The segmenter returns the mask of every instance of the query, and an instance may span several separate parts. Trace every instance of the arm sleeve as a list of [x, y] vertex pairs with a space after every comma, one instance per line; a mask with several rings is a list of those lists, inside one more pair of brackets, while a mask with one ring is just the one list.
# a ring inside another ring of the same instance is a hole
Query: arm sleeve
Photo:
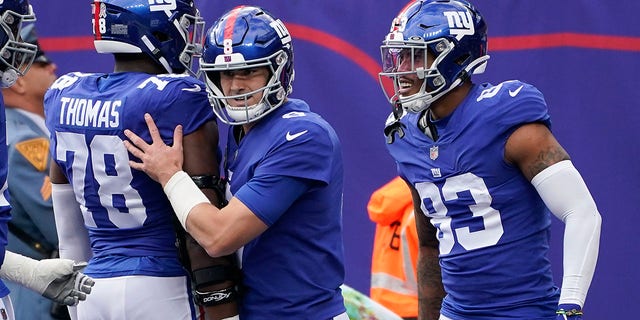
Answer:
[[12, 281], [37, 292], [37, 293], [41, 294], [45, 291], [47, 283], [46, 283], [34, 275], [34, 271], [36, 263], [36, 260], [7, 250], [5, 253], [5, 259], [0, 269], [0, 278]]
[[563, 280], [559, 304], [577, 304], [583, 307], [594, 272], [597, 260], [601, 227], [601, 216], [591, 195], [583, 179], [569, 159], [557, 163], [547, 168], [535, 176], [531, 182], [537, 190], [542, 199], [553, 214], [565, 223], [563, 252]]
[[73, 260], [78, 262], [87, 261], [92, 257], [87, 231], [84, 225], [83, 215], [77, 202], [71, 184], [52, 184], [52, 196], [55, 220], [58, 236], [60, 257]]

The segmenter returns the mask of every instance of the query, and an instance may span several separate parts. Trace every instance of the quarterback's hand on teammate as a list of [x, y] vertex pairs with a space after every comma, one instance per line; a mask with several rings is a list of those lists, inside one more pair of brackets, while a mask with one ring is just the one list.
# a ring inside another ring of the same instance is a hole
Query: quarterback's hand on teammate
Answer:
[[149, 114], [145, 114], [144, 116], [152, 141], [150, 144], [128, 129], [124, 131], [125, 136], [131, 141], [124, 141], [125, 146], [132, 155], [138, 158], [142, 162], [129, 161], [130, 166], [135, 169], [143, 171], [153, 179], [164, 186], [175, 173], [182, 170], [183, 161], [182, 132], [182, 126], [178, 125], [174, 131], [173, 142], [172, 146], [165, 144], [153, 119]]
[[558, 308], [556, 320], [582, 320], [582, 314], [583, 316], [582, 310], [580, 306], [576, 304], [559, 304]]
[[74, 261], [66, 259], [47, 259], [39, 261], [42, 265], [38, 270], [42, 272], [40, 276], [47, 285], [43, 292], [41, 292], [42, 296], [50, 299], [58, 303], [70, 306], [77, 305], [79, 301], [83, 301], [91, 291], [94, 284], [94, 280], [88, 276], [80, 272], [86, 265], [86, 263], [74, 263]]

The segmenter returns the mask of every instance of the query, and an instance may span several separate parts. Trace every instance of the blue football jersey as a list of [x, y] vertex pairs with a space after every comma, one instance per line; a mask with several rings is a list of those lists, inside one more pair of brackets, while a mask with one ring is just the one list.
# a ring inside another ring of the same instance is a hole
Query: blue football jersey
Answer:
[[[6, 118], [4, 101], [0, 93], [0, 264], [4, 263], [5, 250], [8, 243], [8, 222], [11, 218], [11, 207], [9, 203], [9, 194], [7, 182], [8, 166], [8, 155], [6, 135]], [[0, 279], [0, 297], [3, 297], [9, 294], [9, 290]]]
[[398, 166], [398, 172], [420, 193], [422, 210], [437, 229], [443, 282], [447, 295], [443, 302], [442, 313], [454, 319], [555, 319], [555, 310], [559, 296], [559, 289], [554, 285], [547, 253], [549, 248], [550, 214], [533, 186], [521, 173], [518, 167], [504, 161], [505, 144], [510, 134], [522, 124], [536, 122], [550, 126], [550, 117], [542, 94], [534, 87], [519, 81], [507, 81], [495, 86], [490, 84], [474, 85], [466, 99], [447, 117], [434, 121], [439, 137], [435, 142], [417, 127], [419, 114], [408, 113], [400, 120], [405, 126], [405, 136], [387, 145]]
[[[256, 123], [238, 145], [232, 135], [228, 140], [227, 156], [228, 173], [231, 193], [253, 211], [270, 228], [244, 246], [242, 259], [244, 294], [240, 317], [250, 319], [329, 319], [345, 311], [340, 286], [344, 280], [344, 262], [342, 240], [342, 214], [343, 164], [341, 146], [336, 134], [331, 126], [317, 114], [310, 112], [308, 105], [302, 100], [292, 99]], [[283, 176], [291, 177], [308, 182], [312, 186], [292, 202], [279, 191], [288, 192], [292, 188], [270, 187], [269, 183]], [[280, 203], [291, 204], [284, 207]]]
[[131, 169], [127, 161], [133, 159], [124, 146], [124, 129], [131, 129], [147, 142], [151, 140], [143, 115], [148, 112], [155, 120], [165, 143], [172, 144], [173, 129], [179, 124], [183, 125], [185, 135], [195, 131], [206, 122], [215, 119], [207, 98], [204, 84], [194, 78], [183, 75], [152, 75], [144, 73], [124, 73], [98, 74], [70, 73], [59, 78], [46, 93], [45, 100], [46, 123], [51, 133], [51, 148], [52, 158], [61, 168], [73, 187], [77, 201], [80, 205], [89, 234], [93, 256], [84, 272], [97, 278], [128, 275], [177, 276], [186, 274], [178, 260], [172, 208], [160, 185], [147, 176], [144, 172]]

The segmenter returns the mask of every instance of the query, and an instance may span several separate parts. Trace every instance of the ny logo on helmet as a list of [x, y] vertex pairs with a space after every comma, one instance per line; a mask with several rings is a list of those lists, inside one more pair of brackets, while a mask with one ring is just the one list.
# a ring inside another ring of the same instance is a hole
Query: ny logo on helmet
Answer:
[[282, 21], [278, 19], [276, 19], [270, 23], [270, 25], [277, 33], [283, 45], [290, 43], [292, 38], [291, 37], [286, 27]]
[[176, 9], [177, 7], [176, 0], [149, 0], [149, 7], [150, 11], [171, 11]]
[[472, 35], [475, 33], [475, 29], [471, 15], [470, 11], [446, 11], [442, 13], [447, 17], [451, 35], [456, 35], [456, 39], [459, 40], [466, 35]]

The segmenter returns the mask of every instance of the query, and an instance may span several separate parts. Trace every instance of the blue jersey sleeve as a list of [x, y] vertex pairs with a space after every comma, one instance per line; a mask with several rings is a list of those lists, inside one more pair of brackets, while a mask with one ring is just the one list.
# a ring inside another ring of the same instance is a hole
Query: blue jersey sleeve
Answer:
[[[212, 109], [209, 102], [204, 84], [197, 80], [189, 77], [178, 78], [174, 75], [170, 75], [167, 79], [172, 81], [163, 89], [167, 91], [161, 95], [150, 92], [147, 94], [157, 99], [156, 110], [151, 114], [157, 125], [160, 131], [161, 136], [166, 140], [173, 135], [174, 130], [177, 125], [182, 125], [184, 135], [191, 134], [207, 122], [215, 119]], [[158, 76], [160, 80], [165, 80], [162, 76]], [[173, 141], [164, 141], [170, 143]]]
[[250, 181], [239, 189], [235, 196], [266, 224], [270, 227], [292, 204], [295, 201], [311, 187], [313, 182], [312, 180], [303, 179], [279, 175], [263, 175]]
[[541, 92], [535, 87], [529, 84], [518, 81], [507, 81], [500, 85], [501, 89], [496, 100], [500, 103], [499, 112], [491, 113], [496, 116], [496, 123], [501, 127], [514, 130], [521, 125], [527, 123], [540, 122], [550, 128], [551, 123], [547, 105]]

